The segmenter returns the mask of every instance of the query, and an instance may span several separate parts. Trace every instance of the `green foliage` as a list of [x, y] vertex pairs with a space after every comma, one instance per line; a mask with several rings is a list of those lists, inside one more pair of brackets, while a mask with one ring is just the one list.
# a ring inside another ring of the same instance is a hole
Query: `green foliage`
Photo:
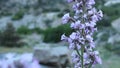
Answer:
[[32, 28], [32, 32], [35, 32], [39, 34], [42, 34], [44, 31], [38, 27], [37, 27], [33, 29]]
[[0, 16], [10, 16], [11, 14], [12, 13], [6, 12], [0, 12]]
[[17, 31], [18, 34], [22, 34], [26, 35], [31, 34], [35, 32], [39, 34], [43, 33], [43, 30], [37, 27], [33, 29], [30, 29], [26, 26], [22, 26], [18, 28]]
[[44, 20], [44, 22], [47, 27], [51, 27], [51, 22], [52, 24], [53, 20], [46, 19], [48, 20]]
[[96, 4], [95, 3], [95, 7], [97, 7], [101, 5], [102, 6], [104, 6], [105, 0], [95, 0]]
[[[119, 16], [120, 14], [120, 7], [103, 7], [103, 9], [102, 9], [105, 14], [111, 17], [112, 16], [117, 16], [115, 15]], [[120, 5], [119, 4], [119, 6], [120, 6]]]
[[46, 42], [50, 42], [54, 43], [59, 42], [62, 34], [64, 33], [68, 36], [72, 31], [72, 29], [68, 27], [70, 26], [68, 25], [62, 25], [60, 26], [59, 26], [55, 28], [50, 28], [44, 31], [44, 40], [42, 41]]
[[21, 39], [19, 35], [16, 33], [15, 29], [11, 23], [8, 23], [5, 30], [4, 31], [0, 33], [0, 44], [1, 46], [12, 47], [21, 47], [22, 46], [22, 42], [20, 42], [20, 38]]
[[111, 21], [112, 22], [108, 16], [104, 16], [102, 20], [97, 23], [97, 26], [103, 26], [107, 27], [111, 25]]
[[43, 8], [43, 12], [42, 10], [43, 13], [48, 12], [59, 12], [61, 10], [57, 8]]
[[31, 34], [32, 32], [29, 28], [25, 26], [22, 26], [18, 28], [17, 31], [18, 34], [26, 34], [24, 35], [28, 34]]
[[23, 18], [24, 12], [20, 11], [16, 13], [12, 18], [12, 20], [18, 20], [22, 18]]
[[120, 54], [120, 48], [119, 44], [106, 44], [105, 47], [107, 50], [116, 54]]
[[64, 15], [63, 12], [61, 12], [56, 16], [60, 18]]

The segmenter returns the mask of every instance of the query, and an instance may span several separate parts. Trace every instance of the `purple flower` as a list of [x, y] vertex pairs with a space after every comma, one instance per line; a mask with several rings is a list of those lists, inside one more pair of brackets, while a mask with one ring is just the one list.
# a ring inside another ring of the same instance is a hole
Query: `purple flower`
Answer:
[[96, 13], [98, 11], [94, 8], [92, 8], [92, 9], [88, 11], [88, 15], [92, 15]]
[[87, 4], [86, 7], [86, 9], [90, 9], [88, 10], [92, 9], [92, 5]]
[[91, 22], [90, 23], [86, 23], [84, 24], [88, 27], [93, 27], [97, 24], [95, 22]]
[[97, 22], [99, 20], [98, 16], [94, 14], [95, 15], [91, 16], [91, 22]]
[[73, 43], [73, 40], [70, 38], [69, 37], [67, 42], [70, 44]]
[[91, 42], [89, 43], [90, 47], [95, 48], [95, 43], [93, 42]]
[[87, 18], [87, 14], [85, 14], [84, 13], [83, 18]]
[[90, 5], [94, 5], [95, 3], [95, 1], [93, 0], [87, 0], [87, 4]]
[[[96, 22], [102, 19], [103, 15], [102, 11], [101, 10], [97, 12], [96, 8], [95, 8], [92, 6], [96, 3], [95, 2], [94, 0], [68, 0], [69, 3], [74, 2], [72, 7], [74, 11], [74, 13], [73, 17], [70, 17], [69, 13], [65, 14], [62, 18], [63, 24], [65, 24], [69, 22], [70, 22], [70, 27], [75, 31], [73, 32], [68, 36], [70, 37], [66, 37], [64, 34], [61, 36], [61, 40], [63, 40], [69, 43], [69, 49], [73, 51], [75, 53], [72, 53], [72, 61], [74, 64], [74, 68], [84, 68], [88, 67], [91, 63], [92, 62], [101, 64], [102, 62], [101, 57], [100, 59], [99, 53], [98, 51], [94, 51], [95, 49], [95, 43], [93, 39], [93, 35], [96, 30], [97, 32], [97, 28], [95, 28], [96, 24], [97, 24]], [[92, 66], [94, 65], [93, 63]], [[85, 11], [86, 10], [88, 11]]]
[[90, 35], [86, 35], [86, 39], [90, 42], [94, 41], [93, 40], [93, 39]]
[[78, 44], [76, 44], [77, 49], [80, 50], [81, 48], [82, 47]]
[[74, 2], [76, 0], [67, 0], [68, 3]]
[[83, 54], [84, 59], [90, 58], [88, 57], [90, 56], [86, 53]]
[[70, 36], [70, 37], [72, 40], [76, 40], [78, 38], [77, 33], [73, 32]]
[[62, 23], [65, 24], [69, 22], [70, 20], [70, 16], [68, 12], [67, 14], [65, 14], [62, 18]]
[[75, 58], [76, 56], [77, 58], [77, 54], [74, 52], [72, 52], [71, 57]]
[[95, 56], [95, 62], [99, 64], [102, 64], [102, 61], [100, 57], [99, 56]]
[[71, 23], [71, 28], [78, 29], [80, 27], [81, 23], [78, 19], [78, 21], [74, 23]]
[[69, 49], [74, 50], [75, 49], [75, 45], [76, 44], [72, 43], [69, 45]]
[[72, 60], [74, 62], [72, 63], [77, 63], [80, 59], [81, 58], [77, 57]]

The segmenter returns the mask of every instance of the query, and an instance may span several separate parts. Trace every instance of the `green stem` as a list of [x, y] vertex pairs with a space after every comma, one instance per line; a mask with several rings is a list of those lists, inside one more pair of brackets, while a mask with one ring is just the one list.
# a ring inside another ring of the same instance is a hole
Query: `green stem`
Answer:
[[93, 61], [89, 64], [88, 68], [91, 68], [94, 62], [94, 59], [92, 59]]
[[91, 68], [93, 63], [94, 62], [90, 63], [90, 66], [89, 64], [88, 68]]
[[77, 45], [75, 43], [75, 49], [77, 53], [80, 57], [81, 58], [82, 58], [81, 53], [80, 55], [78, 48], [77, 50]]
[[[84, 55], [83, 57], [84, 53], [84, 45], [80, 46], [82, 47], [81, 50], [81, 54], [82, 56], [81, 60], [82, 68], [84, 68]], [[81, 15], [84, 15], [86, 13], [85, 2], [86, 1], [82, 0], [83, 4], [82, 10], [83, 8], [83, 14]], [[83, 18], [82, 17], [82, 22], [85, 23], [85, 19]], [[84, 37], [84, 30], [82, 30], [82, 34]]]
[[84, 50], [84, 46], [82, 45], [81, 53], [82, 57], [81, 60], [82, 68], [84, 68], [84, 56], [83, 58]]
[[81, 55], [80, 54], [78, 49], [76, 49], [77, 54], [81, 57], [80, 58], [84, 57]]

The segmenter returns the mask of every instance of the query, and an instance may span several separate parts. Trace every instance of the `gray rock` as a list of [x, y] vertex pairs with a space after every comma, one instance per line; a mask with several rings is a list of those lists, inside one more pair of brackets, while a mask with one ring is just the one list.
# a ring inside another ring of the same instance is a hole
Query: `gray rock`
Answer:
[[109, 6], [120, 3], [120, 0], [106, 0], [107, 2], [103, 5], [105, 6]]
[[117, 35], [112, 36], [108, 39], [108, 43], [112, 44], [119, 43], [120, 43], [120, 34], [115, 34]]
[[51, 66], [55, 66], [59, 68], [59, 67], [63, 67], [68, 66], [66, 65], [70, 63], [69, 58], [68, 56], [70, 52], [69, 51], [67, 47], [63, 46], [58, 46], [60, 47], [56, 47], [50, 48], [51, 47], [47, 48], [36, 48], [34, 52], [34, 57], [38, 59], [40, 62], [42, 64]]
[[42, 42], [43, 38], [42, 40], [42, 35], [39, 35], [35, 33], [34, 33], [30, 35], [25, 36], [27, 35], [23, 36], [25, 38], [20, 41], [26, 43], [30, 46], [34, 46], [37, 45]]
[[116, 20], [112, 22], [112, 27], [119, 32], [120, 32], [120, 18], [116, 19]]

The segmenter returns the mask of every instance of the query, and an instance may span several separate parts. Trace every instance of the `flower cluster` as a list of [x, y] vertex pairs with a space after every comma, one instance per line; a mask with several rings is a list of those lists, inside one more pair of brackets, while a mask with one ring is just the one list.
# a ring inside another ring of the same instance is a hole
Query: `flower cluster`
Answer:
[[97, 11], [97, 9], [93, 6], [95, 5], [95, 1], [93, 0], [68, 0], [69, 3], [74, 2], [72, 7], [74, 12], [74, 15], [72, 16], [71, 17], [70, 13], [66, 13], [62, 18], [63, 25], [64, 24], [70, 23], [70, 27], [75, 30], [74, 31], [69, 37], [65, 36], [65, 35], [64, 33], [61, 37], [61, 40], [65, 41], [69, 43], [69, 49], [73, 50], [72, 57], [72, 58], [74, 65], [75, 68], [89, 68], [93, 66], [93, 65], [98, 63], [101, 64], [102, 62], [100, 57], [99, 56], [99, 52], [95, 50], [95, 43], [93, 39], [93, 35], [96, 30], [97, 32], [96, 23], [96, 22], [102, 19], [103, 15], [101, 10]]

